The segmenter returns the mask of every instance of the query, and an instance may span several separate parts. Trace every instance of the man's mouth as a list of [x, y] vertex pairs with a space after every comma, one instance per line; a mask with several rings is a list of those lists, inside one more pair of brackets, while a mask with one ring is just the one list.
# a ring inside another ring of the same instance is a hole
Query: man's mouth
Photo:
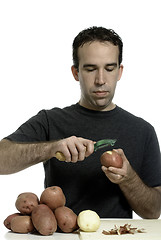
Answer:
[[108, 91], [94, 91], [94, 94], [97, 96], [101, 96], [99, 97], [103, 96], [102, 97], [106, 95], [107, 95]]

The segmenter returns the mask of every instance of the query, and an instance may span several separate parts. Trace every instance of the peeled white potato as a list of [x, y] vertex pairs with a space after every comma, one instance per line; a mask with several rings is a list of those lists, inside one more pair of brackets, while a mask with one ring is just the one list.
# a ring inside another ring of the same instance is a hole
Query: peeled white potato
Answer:
[[80, 212], [77, 218], [77, 222], [79, 227], [82, 231], [89, 232], [93, 232], [97, 231], [100, 225], [100, 218], [96, 212], [91, 210], [85, 210], [81, 212]]

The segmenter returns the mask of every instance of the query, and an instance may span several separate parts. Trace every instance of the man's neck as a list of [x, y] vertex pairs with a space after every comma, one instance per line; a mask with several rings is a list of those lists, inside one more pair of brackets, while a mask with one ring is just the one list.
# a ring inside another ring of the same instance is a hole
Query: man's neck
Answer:
[[96, 107], [92, 107], [94, 106], [84, 104], [80, 101], [79, 100], [79, 105], [87, 109], [97, 111], [109, 111], [113, 110], [116, 106], [112, 101], [108, 106], [98, 107], [100, 106]]

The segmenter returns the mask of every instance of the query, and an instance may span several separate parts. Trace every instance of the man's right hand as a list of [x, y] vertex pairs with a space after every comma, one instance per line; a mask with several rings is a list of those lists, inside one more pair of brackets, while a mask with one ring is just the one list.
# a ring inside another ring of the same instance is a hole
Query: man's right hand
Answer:
[[66, 162], [72, 162], [74, 163], [78, 161], [82, 161], [87, 157], [93, 153], [94, 149], [94, 142], [90, 140], [79, 137], [72, 136], [68, 138], [67, 138], [54, 142], [54, 152], [55, 150], [54, 156], [56, 156], [56, 153], [59, 152], [63, 154]]

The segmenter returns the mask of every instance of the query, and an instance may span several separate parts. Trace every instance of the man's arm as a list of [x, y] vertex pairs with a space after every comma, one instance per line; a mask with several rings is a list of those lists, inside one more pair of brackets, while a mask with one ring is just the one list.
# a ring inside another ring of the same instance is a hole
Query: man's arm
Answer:
[[74, 136], [68, 138], [57, 141], [42, 142], [36, 143], [25, 143], [13, 142], [8, 140], [4, 140], [0, 141], [0, 174], [9, 174], [17, 172], [36, 164], [48, 160], [53, 157], [55, 157], [56, 152], [59, 151], [63, 153], [65, 157], [67, 162], [75, 162], [84, 160], [84, 159], [94, 152], [94, 145], [93, 141], [86, 139], [82, 138], [78, 138]]
[[141, 217], [144, 218], [148, 218], [155, 219], [160, 217], [161, 209], [161, 186], [152, 188], [153, 187], [149, 187], [145, 184], [143, 182], [131, 166], [129, 162], [120, 148], [116, 151], [119, 153], [123, 160], [123, 167], [119, 169], [120, 168], [112, 168], [114, 167], [105, 168], [103, 165], [102, 168], [108, 178], [114, 183], [118, 184], [123, 193], [132, 209]]
[[7, 140], [2, 140], [0, 143], [0, 174], [8, 174], [15, 173], [31, 166], [43, 161], [47, 160], [48, 156], [49, 146], [45, 143], [20, 143], [14, 142]]
[[143, 182], [135, 172], [133, 170], [133, 175], [130, 179], [119, 184], [120, 188], [124, 194], [130, 205], [135, 212], [143, 218], [147, 218], [156, 219], [160, 217], [161, 209], [161, 187], [154, 187], [156, 188], [149, 187], [143, 183]]

